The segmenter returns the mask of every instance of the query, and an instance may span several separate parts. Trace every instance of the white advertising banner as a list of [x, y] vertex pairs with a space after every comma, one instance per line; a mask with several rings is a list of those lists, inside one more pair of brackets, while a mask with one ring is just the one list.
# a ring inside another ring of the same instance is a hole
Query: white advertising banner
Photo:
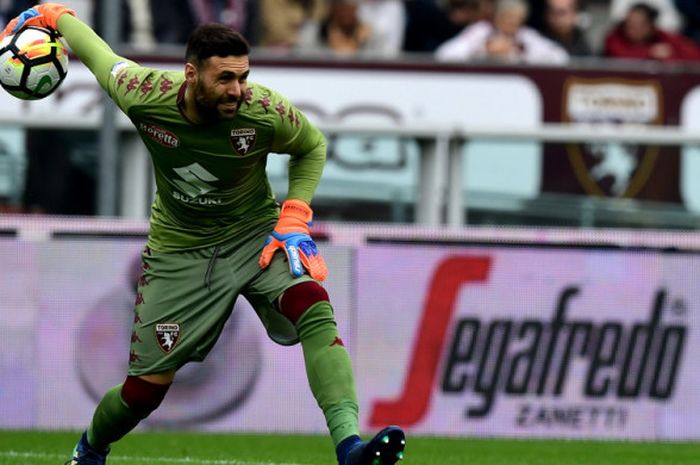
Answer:
[[[281, 92], [317, 122], [337, 123], [344, 122], [377, 122], [383, 124], [400, 126], [407, 122], [476, 124], [481, 125], [505, 125], [511, 127], [535, 127], [542, 119], [542, 100], [534, 83], [526, 77], [513, 74], [440, 74], [401, 70], [394, 71], [349, 69], [285, 68], [253, 64], [250, 81], [274, 88]], [[89, 70], [75, 59], [71, 63], [68, 75], [57, 91], [47, 98], [39, 101], [22, 101], [0, 91], [0, 121], [37, 122], [32, 119], [45, 118], [48, 113], [62, 122], [57, 126], [62, 127], [70, 120], [77, 128], [99, 123], [102, 113], [101, 99], [104, 93]], [[184, 70], [184, 63], [143, 63], [144, 66], [151, 66], [163, 69]], [[120, 121], [130, 125], [124, 115]], [[507, 106], [512, 111], [506, 112], [501, 109]]]
[[[286, 96], [316, 124], [336, 124], [347, 123], [377, 125], [400, 128], [408, 124], [462, 124], [491, 127], [534, 128], [542, 122], [542, 99], [534, 83], [526, 77], [513, 74], [476, 74], [430, 73], [402, 70], [367, 70], [351, 69], [283, 68], [253, 64], [250, 81], [274, 88]], [[413, 200], [419, 164], [417, 145], [396, 137], [343, 137], [329, 139], [328, 161], [319, 193], [326, 196], [348, 196], [348, 189], [358, 198]], [[44, 124], [76, 129], [99, 126], [102, 116], [102, 91], [91, 73], [77, 59], [73, 59], [66, 79], [55, 93], [41, 101], [21, 101], [0, 90], [0, 124]], [[536, 143], [525, 142], [516, 144], [475, 141], [468, 147], [464, 173], [468, 185], [477, 190], [494, 190], [532, 197], [538, 193], [540, 148]], [[270, 157], [267, 167], [276, 189], [286, 189], [286, 158]], [[184, 65], [172, 63], [144, 65], [181, 71]], [[134, 127], [122, 112], [117, 112], [120, 125], [128, 129]]]
[[[700, 292], [695, 279], [700, 275], [700, 255], [691, 253], [551, 247], [481, 247], [384, 245], [346, 246], [323, 245], [322, 250], [331, 271], [327, 284], [342, 336], [352, 355], [360, 395], [361, 429], [366, 433], [386, 424], [400, 424], [415, 434], [462, 436], [557, 437], [679, 440], [700, 438], [700, 371], [693, 362], [700, 349]], [[104, 390], [124, 380], [143, 240], [77, 240], [21, 241], [5, 237], [0, 243], [0, 428], [83, 428], [88, 422]], [[217, 345], [205, 362], [186, 365], [180, 372], [163, 405], [141, 426], [227, 431], [325, 432], [325, 422], [308, 388], [300, 347], [281, 347], [270, 341], [250, 306], [241, 298]]]
[[[2, 239], [0, 246], [0, 428], [86, 428], [96, 404], [107, 389], [122, 382], [126, 375], [136, 284], [141, 271], [140, 256], [143, 240], [98, 240], [31, 242]], [[180, 427], [233, 431], [286, 431], [325, 432], [325, 421], [308, 387], [300, 346], [281, 347], [270, 340], [253, 310], [244, 299], [240, 299], [217, 344], [205, 362], [188, 364], [180, 371], [162, 406], [144, 423], [143, 427]], [[324, 255], [333, 272], [325, 287], [333, 299], [342, 337], [347, 339], [350, 293], [350, 251], [346, 248], [324, 249]]]
[[398, 423], [420, 434], [493, 436], [652, 439], [700, 438], [700, 371], [693, 362], [700, 348], [700, 288], [696, 285], [700, 269], [700, 256], [644, 251], [582, 250], [543, 248], [484, 248], [372, 246], [362, 248], [358, 255], [358, 320], [359, 334], [357, 359], [366, 429], [372, 429], [386, 423]]

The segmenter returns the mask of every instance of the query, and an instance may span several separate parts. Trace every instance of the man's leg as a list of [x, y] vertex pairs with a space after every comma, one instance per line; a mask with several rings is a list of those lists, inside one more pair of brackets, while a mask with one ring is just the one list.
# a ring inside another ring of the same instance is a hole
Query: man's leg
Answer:
[[359, 436], [358, 404], [354, 379], [350, 357], [339, 334], [327, 292], [317, 282], [307, 281], [288, 288], [280, 298], [280, 311], [295, 325], [302, 346], [308, 379], [312, 392], [324, 414], [336, 451], [339, 465], [390, 465], [403, 458], [405, 439], [402, 431], [397, 428], [388, 428], [382, 431], [369, 442], [362, 442]]
[[235, 290], [231, 289], [229, 273], [216, 273], [216, 255], [214, 247], [190, 252], [164, 254], [145, 250], [142, 255], [143, 273], [138, 282], [133, 318], [128, 375], [124, 383], [109, 390], [98, 404], [89, 427], [76, 448], [79, 457], [82, 449], [86, 458], [76, 460], [74, 455], [73, 464], [102, 465], [109, 445], [125, 435], [159, 406], [169, 388], [177, 369], [192, 360], [202, 360], [215, 343], [235, 301]]
[[106, 393], [96, 408], [92, 421], [76, 446], [70, 463], [74, 465], [89, 464], [103, 464], [111, 444], [117, 441], [137, 426], [139, 422], [145, 418], [157, 408], [163, 400], [174, 377], [175, 371], [155, 375], [135, 376], [128, 376], [123, 384], [114, 387]]
[[110, 444], [120, 439], [137, 426], [140, 421], [144, 419], [158, 407], [164, 398], [176, 372], [171, 372], [154, 375], [147, 375], [138, 377], [128, 376], [123, 384], [116, 386], [108, 391], [96, 408], [92, 421], [87, 431], [87, 439], [90, 445], [99, 450], [107, 450]]
[[339, 335], [331, 306], [325, 289], [315, 282], [308, 281], [293, 286], [285, 291], [280, 301], [280, 310], [295, 326], [302, 346], [307, 374], [311, 390], [324, 413], [334, 444], [338, 444], [347, 437], [359, 435], [358, 422], [358, 404], [350, 357]]

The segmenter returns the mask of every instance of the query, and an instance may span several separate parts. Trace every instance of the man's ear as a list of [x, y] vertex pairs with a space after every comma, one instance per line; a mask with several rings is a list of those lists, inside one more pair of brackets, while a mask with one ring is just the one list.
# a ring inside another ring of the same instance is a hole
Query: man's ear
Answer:
[[196, 81], [197, 73], [197, 68], [193, 64], [189, 62], [185, 64], [185, 68], [184, 72], [186, 80], [190, 83], [194, 82], [195, 79]]

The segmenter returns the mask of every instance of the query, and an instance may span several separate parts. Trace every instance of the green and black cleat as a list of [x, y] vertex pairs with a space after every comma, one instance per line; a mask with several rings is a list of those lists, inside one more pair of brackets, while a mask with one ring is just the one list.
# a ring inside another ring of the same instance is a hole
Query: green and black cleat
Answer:
[[394, 426], [390, 426], [385, 428], [375, 435], [371, 440], [352, 449], [349, 453], [346, 461], [346, 465], [393, 465], [404, 458], [404, 451], [406, 442], [404, 432], [398, 427]]

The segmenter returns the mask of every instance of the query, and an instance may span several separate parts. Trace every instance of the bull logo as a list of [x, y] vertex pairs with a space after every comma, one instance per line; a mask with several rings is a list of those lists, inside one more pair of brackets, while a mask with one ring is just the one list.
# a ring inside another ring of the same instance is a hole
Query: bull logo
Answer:
[[239, 155], [244, 156], [248, 154], [254, 145], [256, 138], [256, 131], [252, 128], [244, 128], [240, 129], [232, 129], [230, 135], [230, 140], [234, 149]]
[[[570, 78], [564, 83], [563, 114], [562, 121], [574, 123], [617, 125], [658, 125], [663, 123], [662, 95], [660, 85], [657, 81], [637, 81], [614, 79], [592, 79]], [[576, 177], [588, 194], [606, 197], [628, 198], [635, 197], [643, 187], [651, 174], [659, 154], [659, 146], [642, 146], [632, 143], [597, 143], [573, 143], [567, 145], [567, 153]]]
[[167, 353], [171, 352], [179, 340], [180, 332], [180, 325], [176, 323], [164, 323], [162, 324], [156, 324], [156, 338], [159, 345], [162, 350]]

